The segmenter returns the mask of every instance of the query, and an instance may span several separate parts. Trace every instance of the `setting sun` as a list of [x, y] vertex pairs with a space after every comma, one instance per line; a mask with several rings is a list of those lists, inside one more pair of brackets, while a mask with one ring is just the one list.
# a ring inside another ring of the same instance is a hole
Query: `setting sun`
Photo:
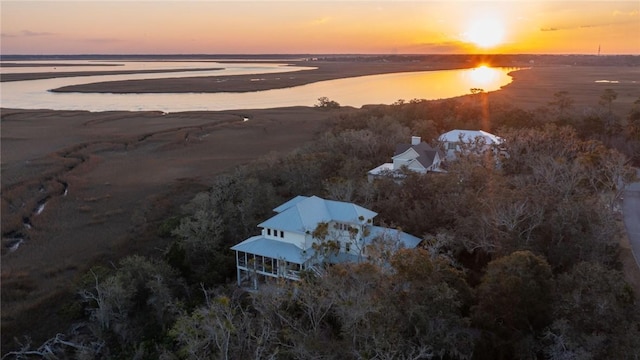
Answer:
[[464, 34], [466, 40], [473, 43], [478, 46], [484, 48], [490, 48], [500, 44], [503, 42], [505, 33], [504, 25], [500, 23], [497, 19], [479, 19], [470, 22], [468, 30]]

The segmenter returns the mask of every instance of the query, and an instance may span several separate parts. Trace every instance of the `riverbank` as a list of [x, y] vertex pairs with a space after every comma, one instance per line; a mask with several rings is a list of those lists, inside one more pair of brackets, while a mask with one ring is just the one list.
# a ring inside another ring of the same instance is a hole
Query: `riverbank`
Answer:
[[241, 75], [231, 76], [172, 78], [101, 82], [87, 84], [67, 86], [52, 90], [56, 92], [107, 93], [207, 93], [228, 92], [235, 93], [289, 88], [322, 81], [371, 75], [407, 72], [460, 69], [473, 68], [477, 64], [464, 61], [447, 64], [434, 63], [427, 61], [403, 62], [388, 62], [378, 61], [372, 62], [350, 61], [299, 61], [287, 63], [293, 66], [311, 67], [315, 69], [286, 73]]
[[[113, 70], [109, 71], [102, 71], [98, 72], [94, 71], [79, 71], [57, 72], [33, 73], [13, 73], [3, 74], [0, 78], [0, 82], [48, 79], [66, 77], [88, 76], [99, 75], [119, 75], [138, 74], [169, 73], [177, 71], [175, 70]], [[196, 71], [211, 71], [220, 70], [223, 68], [217, 67], [213, 68], [197, 68], [180, 70], [185, 72]], [[78, 65], [61, 65], [67, 67], [80, 66]], [[8, 65], [4, 64], [1, 66], [5, 67]], [[115, 65], [105, 65], [108, 66], [117, 66]], [[101, 65], [92, 65], [96, 67]], [[10, 67], [17, 67], [15, 66], [7, 66]]]

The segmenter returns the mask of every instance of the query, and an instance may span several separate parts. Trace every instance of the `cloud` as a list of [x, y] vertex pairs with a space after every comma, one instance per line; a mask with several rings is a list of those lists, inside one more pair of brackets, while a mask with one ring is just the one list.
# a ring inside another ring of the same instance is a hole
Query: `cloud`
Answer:
[[555, 27], [548, 27], [540, 28], [540, 32], [560, 31], [570, 30], [581, 29], [594, 28], [610, 26], [613, 25], [608, 23], [606, 24], [588, 24], [575, 26]]
[[54, 33], [46, 32], [39, 32], [28, 30], [23, 30], [17, 33], [2, 33], [1, 36], [6, 38], [25, 37], [31, 37], [48, 36], [55, 35]]
[[[615, 26], [629, 24], [637, 24], [637, 19], [631, 19], [625, 18], [618, 21], [599, 23], [594, 23], [578, 25], [566, 26], [543, 27], [538, 30], [543, 32], [552, 31], [559, 31], [581, 29], [598, 28]], [[629, 16], [635, 16], [630, 13]]]
[[85, 39], [81, 39], [81, 41], [92, 43], [101, 44], [114, 43], [123, 41], [122, 39], [112, 38], [83, 38]]
[[614, 10], [613, 12], [613, 16], [632, 16], [634, 17], [639, 15], [640, 13], [640, 11], [633, 9], [635, 10], [626, 11]]
[[321, 25], [329, 22], [330, 20], [331, 22], [331, 17], [324, 17], [316, 19], [311, 22], [312, 25]]
[[53, 33], [47, 32], [37, 32], [29, 30], [24, 30], [19, 33], [23, 36], [31, 37], [36, 36], [47, 36], [54, 35]]

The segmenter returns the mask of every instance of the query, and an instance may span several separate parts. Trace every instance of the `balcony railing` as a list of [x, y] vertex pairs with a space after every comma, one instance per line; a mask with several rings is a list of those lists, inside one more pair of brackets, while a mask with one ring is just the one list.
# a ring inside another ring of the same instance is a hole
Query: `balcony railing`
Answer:
[[300, 273], [299, 271], [291, 270], [287, 270], [285, 274], [285, 277], [289, 279], [296, 280], [300, 280]]

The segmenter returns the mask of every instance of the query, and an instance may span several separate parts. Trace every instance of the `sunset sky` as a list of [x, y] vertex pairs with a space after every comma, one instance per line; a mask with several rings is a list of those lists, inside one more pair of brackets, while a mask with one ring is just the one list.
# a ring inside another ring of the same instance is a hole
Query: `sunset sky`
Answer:
[[596, 54], [600, 45], [602, 54], [640, 54], [640, 1], [417, 1], [252, 1], [27, 1], [1, 1], [1, 54], [319, 54], [422, 53], [445, 54], [477, 53]]

